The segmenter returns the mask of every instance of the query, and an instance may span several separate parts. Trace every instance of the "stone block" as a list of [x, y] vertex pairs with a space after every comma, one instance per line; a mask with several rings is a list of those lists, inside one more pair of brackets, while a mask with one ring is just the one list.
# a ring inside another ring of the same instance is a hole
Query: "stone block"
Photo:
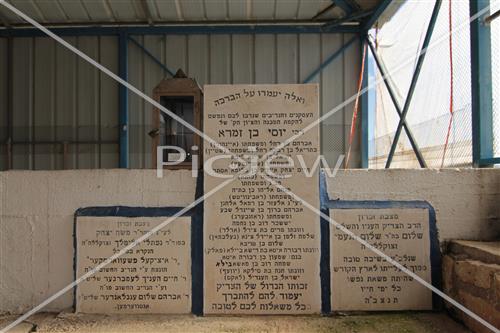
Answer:
[[[464, 306], [495, 327], [500, 328], [500, 311], [493, 305], [489, 303], [484, 299], [479, 297], [474, 296], [460, 289], [459, 294], [459, 298]], [[479, 322], [475, 319], [464, 313], [461, 313], [461, 318], [464, 322], [473, 332], [478, 333], [491, 333], [491, 330], [486, 327]]]
[[469, 283], [479, 288], [488, 289], [492, 288], [492, 283], [495, 273], [500, 272], [500, 265], [488, 264], [473, 260], [463, 260], [458, 262], [457, 260], [455, 270], [456, 270], [456, 274], [460, 281], [464, 282]]
[[474, 276], [476, 272], [477, 267], [471, 264], [470, 261], [466, 260], [460, 260], [462, 261], [457, 261], [455, 266], [455, 270], [457, 278], [462, 282], [473, 284], [474, 282]]
[[494, 277], [494, 285], [496, 298], [497, 304], [500, 304], [500, 273], [496, 273]]
[[452, 291], [454, 286], [453, 285], [454, 267], [455, 263], [454, 258], [448, 255], [444, 255], [442, 259], [442, 274], [443, 286], [444, 292], [448, 294]]

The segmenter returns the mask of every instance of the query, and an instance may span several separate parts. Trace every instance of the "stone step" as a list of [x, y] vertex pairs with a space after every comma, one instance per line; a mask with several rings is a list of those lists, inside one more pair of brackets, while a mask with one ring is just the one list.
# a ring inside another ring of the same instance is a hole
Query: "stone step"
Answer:
[[450, 253], [459, 257], [463, 257], [469, 259], [480, 261], [487, 264], [500, 264], [500, 241], [491, 242], [471, 241], [458, 240], [454, 240], [449, 243], [448, 249]]
[[[456, 241], [451, 241], [448, 246], [448, 252], [443, 258], [443, 275], [444, 291], [450, 296], [488, 322], [494, 326], [500, 329], [500, 242]], [[448, 308], [453, 315], [463, 322], [475, 333], [485, 333], [491, 331], [467, 315], [447, 304]]]

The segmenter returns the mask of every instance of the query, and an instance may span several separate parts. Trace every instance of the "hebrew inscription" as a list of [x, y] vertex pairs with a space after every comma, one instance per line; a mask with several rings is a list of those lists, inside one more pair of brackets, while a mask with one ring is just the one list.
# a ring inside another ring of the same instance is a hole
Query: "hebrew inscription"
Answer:
[[[250, 172], [239, 177], [227, 186], [205, 200], [204, 225], [204, 314], [298, 314], [319, 313], [321, 309], [320, 274], [320, 231], [319, 218], [301, 203], [268, 182], [262, 174]], [[205, 101], [204, 132], [234, 154], [251, 163], [252, 157], [260, 158], [288, 138], [298, 133], [318, 118], [318, 86], [314, 85], [205, 85]], [[314, 170], [308, 169], [319, 156], [319, 130], [316, 126], [272, 155], [267, 161], [268, 172], [264, 173], [311, 204], [319, 207], [318, 169]], [[226, 153], [210, 143], [205, 143], [204, 151], [205, 167], [210, 160], [215, 171], [223, 175], [234, 175], [242, 169], [242, 163], [230, 157], [222, 157]], [[205, 193], [228, 179], [210, 175], [205, 168]], [[267, 162], [261, 160], [257, 165], [258, 172], [264, 172]]]
[[[363, 311], [398, 310], [432, 310], [432, 296], [431, 291], [345, 233], [332, 225], [331, 230], [331, 302], [333, 311], [351, 311], [359, 310]], [[334, 220], [374, 247], [380, 250], [426, 281], [431, 283], [431, 272], [429, 226], [429, 213], [427, 209], [407, 208], [389, 209], [330, 209], [330, 215]]]
[[[190, 217], [179, 217], [152, 236], [139, 244], [92, 276], [83, 281], [76, 288], [76, 312], [110, 314], [118, 313], [122, 314], [137, 313], [176, 314], [191, 312], [191, 272]], [[77, 277], [80, 277], [168, 218], [168, 217], [86, 217], [77, 217], [76, 237], [77, 255], [76, 261]]]

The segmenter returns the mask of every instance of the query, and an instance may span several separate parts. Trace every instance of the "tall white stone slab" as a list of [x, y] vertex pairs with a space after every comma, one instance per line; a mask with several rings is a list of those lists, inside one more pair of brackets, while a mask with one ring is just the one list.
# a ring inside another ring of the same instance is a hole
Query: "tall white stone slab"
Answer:
[[[261, 175], [248, 178], [239, 178], [205, 200], [204, 213], [204, 314], [300, 314], [319, 313], [321, 309], [320, 270], [320, 232], [319, 217], [304, 206], [266, 181]], [[319, 118], [318, 85], [302, 85], [209, 85], [204, 88], [204, 132], [235, 154], [246, 159], [256, 155], [260, 157]], [[300, 158], [307, 167], [312, 166], [320, 151], [318, 125], [314, 127], [279, 151], [280, 156], [275, 156], [268, 163], [272, 164], [271, 176], [286, 175], [291, 176], [278, 181], [314, 206], [319, 207], [318, 169], [309, 178], [301, 171]], [[213, 163], [215, 170], [221, 174], [234, 175], [229, 158], [220, 158]], [[205, 193], [227, 180], [207, 173], [205, 168]], [[205, 141], [204, 158], [205, 162], [226, 153]], [[295, 165], [290, 167], [287, 163], [288, 157], [292, 158]], [[260, 162], [259, 169], [264, 167]]]

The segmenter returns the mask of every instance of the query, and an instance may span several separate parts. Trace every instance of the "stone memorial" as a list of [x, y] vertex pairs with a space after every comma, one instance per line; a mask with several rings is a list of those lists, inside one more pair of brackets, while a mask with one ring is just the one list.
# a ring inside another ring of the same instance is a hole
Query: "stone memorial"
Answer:
[[[204, 314], [302, 314], [319, 313], [321, 309], [320, 264], [320, 230], [319, 217], [296, 200], [270, 183], [259, 173], [239, 177], [205, 200], [204, 213]], [[318, 119], [318, 86], [314, 84], [301, 85], [209, 85], [204, 88], [204, 132], [230, 151], [246, 161], [265, 154]], [[258, 163], [258, 170], [262, 172], [266, 164], [269, 168], [266, 174], [314, 206], [319, 207], [318, 170], [308, 169], [319, 156], [319, 127], [315, 126], [294, 141], [282, 148], [269, 159]], [[208, 192], [228, 179], [207, 172], [207, 162], [220, 175], [235, 175], [242, 164], [214, 145], [204, 142], [205, 171], [204, 192]], [[312, 173], [305, 175], [303, 168]]]
[[[76, 290], [76, 312], [110, 314], [152, 313], [157, 314], [178, 314], [191, 312], [191, 243], [190, 239], [191, 217], [179, 217], [132, 249], [77, 285]], [[80, 277], [168, 218], [163, 217], [76, 216], [76, 278]]]
[[[433, 305], [432, 300], [432, 294], [430, 290], [347, 234], [332, 225], [330, 229], [331, 263], [331, 303], [332, 311], [376, 311], [399, 310], [431, 310]], [[431, 283], [431, 260], [429, 222], [429, 210], [421, 208], [385, 208], [383, 209], [330, 209], [330, 215], [334, 221], [342, 225], [356, 235], [395, 260], [426, 281]]]

